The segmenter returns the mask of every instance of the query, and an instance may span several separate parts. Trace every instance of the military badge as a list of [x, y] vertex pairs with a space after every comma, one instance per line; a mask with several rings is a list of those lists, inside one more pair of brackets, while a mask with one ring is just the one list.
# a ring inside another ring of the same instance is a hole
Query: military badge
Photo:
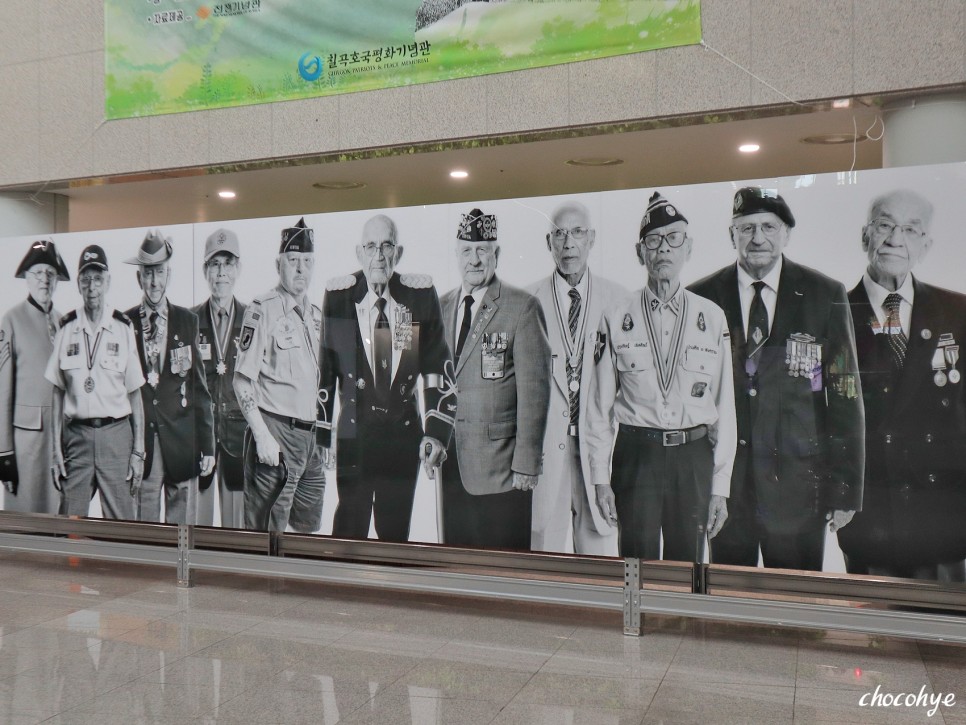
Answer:
[[356, 381], [356, 386], [359, 390], [363, 390], [366, 386], [366, 381], [361, 378]]
[[707, 383], [703, 382], [697, 382], [693, 384], [691, 391], [691, 397], [698, 398], [703, 397], [705, 393], [707, 387]]
[[703, 312], [699, 312], [697, 319], [697, 327], [701, 332], [706, 331], [706, 322], [704, 317]]
[[921, 332], [921, 335], [922, 339], [927, 340], [931, 339], [932, 334], [930, 330], [928, 328], [924, 328]]
[[75, 356], [79, 355], [79, 343], [69, 343], [67, 347], [67, 356]]
[[594, 350], [594, 356], [595, 364], [599, 363], [603, 356], [604, 351], [606, 347], [607, 341], [606, 333], [600, 332], [599, 331], [595, 333]]
[[633, 329], [634, 325], [631, 314], [630, 313], [626, 313], [623, 319], [622, 326], [622, 331], [628, 332]]
[[108, 342], [107, 345], [107, 351], [110, 356], [119, 356], [119, 343], [115, 342]]
[[254, 332], [254, 327], [246, 325], [243, 328], [239, 344], [242, 351], [247, 351], [250, 347], [253, 340]]

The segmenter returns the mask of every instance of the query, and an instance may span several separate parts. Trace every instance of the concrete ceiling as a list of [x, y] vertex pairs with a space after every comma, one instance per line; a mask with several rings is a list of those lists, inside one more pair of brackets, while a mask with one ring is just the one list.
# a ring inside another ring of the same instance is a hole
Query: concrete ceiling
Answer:
[[[877, 108], [856, 104], [849, 108], [726, 122], [707, 122], [669, 128], [435, 151], [420, 151], [357, 160], [213, 173], [209, 169], [176, 173], [176, 178], [116, 179], [56, 191], [69, 196], [69, 232], [307, 213], [493, 199], [773, 177], [881, 167], [881, 142], [871, 140], [833, 145], [808, 145], [800, 139], [821, 134], [863, 135], [876, 119]], [[624, 163], [600, 167], [575, 167], [565, 162], [583, 158], [618, 158]], [[319, 190], [313, 183], [360, 182], [365, 186], [352, 190]], [[738, 153], [738, 145], [753, 141], [762, 147], [755, 155]], [[466, 180], [452, 180], [448, 173], [457, 167], [470, 172]], [[234, 190], [238, 196], [229, 202], [218, 198], [218, 190]]]

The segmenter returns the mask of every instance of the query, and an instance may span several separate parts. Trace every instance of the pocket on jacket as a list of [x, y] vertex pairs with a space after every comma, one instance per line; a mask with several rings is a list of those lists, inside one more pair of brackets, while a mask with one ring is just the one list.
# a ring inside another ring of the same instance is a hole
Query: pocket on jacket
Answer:
[[42, 410], [40, 407], [20, 405], [15, 405], [13, 413], [13, 426], [25, 430], [42, 430]]
[[516, 421], [504, 421], [506, 422], [489, 423], [487, 426], [487, 432], [489, 440], [497, 440], [515, 437], [516, 431]]
[[642, 372], [653, 368], [653, 360], [651, 352], [648, 348], [643, 350], [621, 351], [616, 356], [616, 366], [618, 371], [624, 373]]

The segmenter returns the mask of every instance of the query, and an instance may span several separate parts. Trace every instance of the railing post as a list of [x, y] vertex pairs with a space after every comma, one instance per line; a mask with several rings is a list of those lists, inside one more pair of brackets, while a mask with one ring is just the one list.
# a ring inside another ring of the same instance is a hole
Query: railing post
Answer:
[[624, 602], [623, 606], [624, 620], [623, 633], [628, 636], [640, 636], [642, 632], [641, 593], [641, 560], [636, 558], [625, 558]]
[[279, 557], [283, 556], [282, 546], [283, 536], [283, 532], [275, 532], [269, 531], [269, 540], [268, 555]]
[[193, 534], [194, 527], [190, 525], [180, 524], [178, 527], [178, 563], [177, 567], [178, 583], [178, 587], [188, 588], [192, 586], [192, 580], [190, 566], [190, 552], [193, 547]]
[[692, 572], [692, 594], [707, 594], [707, 587], [708, 565], [700, 562], [694, 562]]

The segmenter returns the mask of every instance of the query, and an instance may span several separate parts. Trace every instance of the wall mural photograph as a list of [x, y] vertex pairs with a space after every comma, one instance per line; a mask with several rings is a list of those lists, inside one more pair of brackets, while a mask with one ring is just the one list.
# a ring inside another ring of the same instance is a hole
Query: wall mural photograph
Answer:
[[966, 163], [708, 184], [89, 232], [3, 239], [0, 297], [0, 475], [3, 510], [518, 550], [678, 560], [963, 582], [966, 575], [966, 389], [960, 352], [966, 333], [966, 257], [956, 212], [966, 192]]

